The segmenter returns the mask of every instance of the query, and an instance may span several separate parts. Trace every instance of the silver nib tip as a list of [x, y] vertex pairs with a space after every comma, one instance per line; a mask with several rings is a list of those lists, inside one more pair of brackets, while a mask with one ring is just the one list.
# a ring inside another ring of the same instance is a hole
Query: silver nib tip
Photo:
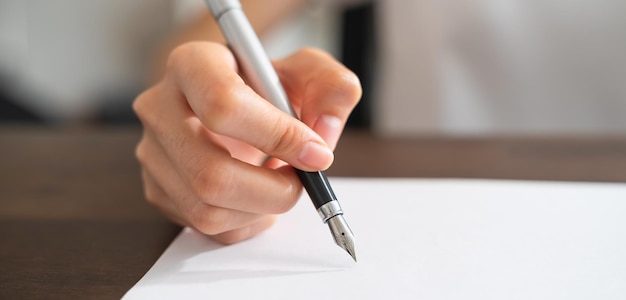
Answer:
[[327, 220], [328, 225], [330, 230], [337, 245], [338, 245], [351, 255], [355, 262], [357, 261], [354, 244], [355, 239], [353, 234], [351, 230], [343, 217], [343, 215], [339, 214]]

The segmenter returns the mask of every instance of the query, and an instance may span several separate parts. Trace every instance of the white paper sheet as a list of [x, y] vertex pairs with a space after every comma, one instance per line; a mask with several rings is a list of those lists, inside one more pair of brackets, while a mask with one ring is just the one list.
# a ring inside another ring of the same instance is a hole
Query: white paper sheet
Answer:
[[274, 227], [257, 237], [231, 246], [222, 246], [190, 229], [185, 229], [144, 277], [126, 294], [124, 299], [567, 299], [626, 299], [626, 184], [557, 183], [474, 180], [365, 179], [331, 178], [331, 183], [344, 208], [345, 216], [355, 234], [358, 263], [354, 263], [348, 254], [334, 244], [327, 227], [323, 225], [308, 198], [304, 196], [294, 209], [281, 217]]

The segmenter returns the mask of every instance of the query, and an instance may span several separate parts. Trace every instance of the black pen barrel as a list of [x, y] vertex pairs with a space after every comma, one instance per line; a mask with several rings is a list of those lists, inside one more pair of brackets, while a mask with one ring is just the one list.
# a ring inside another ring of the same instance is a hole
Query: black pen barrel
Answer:
[[330, 185], [326, 176], [323, 171], [309, 172], [303, 171], [296, 168], [296, 172], [309, 196], [314, 204], [316, 209], [327, 203], [331, 201], [337, 200], [335, 195]]

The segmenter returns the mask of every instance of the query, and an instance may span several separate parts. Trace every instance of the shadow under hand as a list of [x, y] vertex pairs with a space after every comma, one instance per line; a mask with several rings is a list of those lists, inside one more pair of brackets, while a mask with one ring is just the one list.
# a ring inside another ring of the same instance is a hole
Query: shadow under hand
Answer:
[[142, 280], [148, 285], [171, 284], [191, 284], [198, 283], [209, 284], [221, 281], [303, 275], [307, 274], [342, 271], [342, 266], [318, 260], [309, 256], [291, 255], [284, 255], [256, 247], [253, 240], [245, 241], [235, 245], [222, 245], [191, 229], [185, 228], [182, 232], [153, 267]]
[[[167, 284], [192, 284], [197, 283], [210, 284], [222, 281], [240, 280], [244, 279], [259, 278], [268, 278], [275, 277], [292, 276], [310, 274], [329, 272], [336, 272], [341, 270], [296, 271], [280, 270], [267, 269], [269, 270], [256, 270], [234, 269], [228, 270], [197, 271], [183, 272], [178, 272], [174, 274], [169, 274], [167, 280]], [[160, 284], [157, 282], [153, 282], [153, 284]]]

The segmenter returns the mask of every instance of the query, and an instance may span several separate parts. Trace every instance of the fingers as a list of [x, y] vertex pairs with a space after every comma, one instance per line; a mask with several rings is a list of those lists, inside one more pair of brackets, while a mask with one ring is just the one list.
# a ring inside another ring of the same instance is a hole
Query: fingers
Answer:
[[[220, 45], [209, 43], [193, 43], [176, 49], [169, 59], [167, 72], [163, 80], [140, 95], [132, 106], [144, 126], [144, 135], [135, 152], [142, 166], [146, 198], [172, 219], [183, 225], [191, 226], [223, 243], [231, 243], [250, 237], [271, 226], [274, 220], [273, 214], [285, 212], [295, 204], [301, 193], [301, 185], [292, 168], [284, 163], [308, 171], [320, 170], [329, 167], [333, 157], [329, 144], [334, 147], [349, 114], [361, 95], [358, 81], [352, 74], [329, 56], [311, 50], [303, 51], [277, 64], [280, 76], [300, 113], [304, 123], [278, 110], [248, 87], [238, 73], [235, 61], [228, 49]], [[261, 167], [257, 166], [266, 154], [276, 157]]]
[[147, 171], [142, 169], [142, 178], [144, 185], [144, 194], [147, 201], [152, 204], [162, 213], [168, 218], [178, 224], [183, 226], [187, 226], [189, 225], [180, 213], [176, 204], [163, 189], [159, 183]]
[[164, 213], [168, 217], [181, 225], [193, 227], [201, 232], [214, 237], [225, 242], [233, 242], [250, 237], [269, 227], [270, 223], [261, 221], [273, 218], [267, 215], [246, 212], [207, 204], [195, 198], [178, 175], [174, 167], [168, 160], [166, 155], [153, 142], [149, 137], [144, 137], [137, 148], [137, 156], [145, 167], [143, 173], [146, 198]]
[[256, 215], [252, 218], [241, 218], [246, 215], [237, 216], [235, 211], [231, 211], [235, 218], [243, 221], [237, 222], [232, 219], [226, 220], [228, 225], [207, 223], [202, 219], [214, 214], [209, 206], [205, 206], [204, 209], [195, 209], [196, 214], [191, 219], [199, 220], [200, 223], [193, 223], [188, 222], [178, 214], [172, 213], [178, 210], [172, 208], [174, 203], [160, 186], [154, 178], [144, 170], [142, 173], [146, 198], [158, 208], [169, 218], [180, 225], [193, 227], [202, 232], [209, 235], [214, 231], [218, 234], [212, 235], [212, 239], [224, 244], [232, 244], [250, 238], [271, 227], [277, 218], [273, 215]]
[[170, 58], [169, 69], [171, 80], [185, 97], [194, 113], [206, 128], [213, 132], [243, 141], [259, 149], [265, 153], [285, 161], [297, 168], [309, 171], [325, 169], [332, 163], [333, 155], [327, 144], [317, 133], [301, 122], [276, 108], [253, 91], [237, 74], [233, 57], [227, 48], [216, 44], [204, 43], [193, 43], [176, 49]]
[[197, 202], [193, 208], [190, 217], [190, 224], [199, 231], [203, 233], [214, 237], [214, 236], [225, 233], [230, 231], [237, 230], [247, 227], [267, 217], [267, 215], [255, 214], [243, 212], [205, 204], [201, 202]]
[[213, 239], [221, 243], [226, 244], [232, 244], [252, 237], [264, 231], [270, 227], [275, 223], [276, 217], [272, 215], [267, 215], [253, 223], [244, 227], [222, 233], [213, 236]]
[[[142, 94], [135, 102], [135, 108], [140, 111], [159, 106], [159, 111], [167, 113], [140, 114], [147, 132], [146, 137], [138, 147], [138, 156], [140, 161], [148, 157], [154, 160], [143, 164], [153, 168], [150, 173], [165, 177], [160, 182], [174, 184], [176, 180], [167, 176], [175, 172], [188, 187], [177, 186], [191, 190], [192, 197], [207, 204], [251, 213], [264, 214], [283, 213], [294, 205], [300, 194], [300, 184], [290, 168], [271, 169], [258, 167], [231, 157], [228, 151], [216, 142], [215, 138], [192, 113], [184, 104], [185, 102], [175, 98], [177, 94], [171, 94], [164, 88], [157, 87]], [[167, 101], [158, 101], [158, 96], [167, 95]]]
[[348, 117], [361, 98], [362, 92], [359, 81], [355, 74], [326, 53], [309, 47], [299, 51], [293, 55], [274, 64], [280, 78], [294, 105], [301, 108], [301, 120], [324, 138], [329, 146], [334, 149]]

